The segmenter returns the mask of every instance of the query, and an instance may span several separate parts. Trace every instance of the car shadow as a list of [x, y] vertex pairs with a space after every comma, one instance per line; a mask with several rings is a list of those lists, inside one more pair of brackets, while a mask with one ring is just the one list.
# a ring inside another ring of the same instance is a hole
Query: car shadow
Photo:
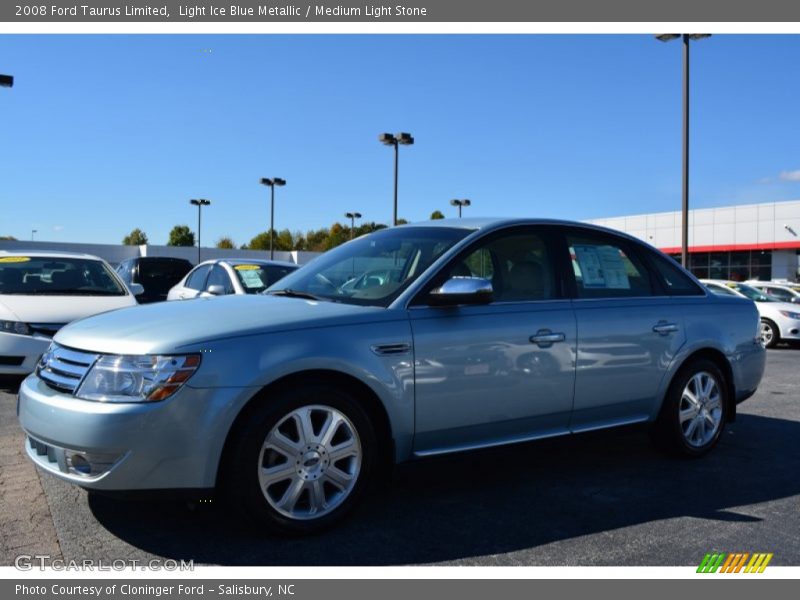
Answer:
[[0, 392], [4, 392], [12, 394], [17, 394], [19, 390], [20, 385], [26, 376], [14, 375], [0, 375]]
[[123, 502], [91, 493], [88, 501], [95, 518], [113, 534], [132, 545], [156, 555], [204, 564], [237, 565], [398, 565], [459, 560], [526, 549], [553, 542], [644, 523], [685, 516], [724, 521], [758, 522], [759, 518], [739, 513], [733, 508], [800, 494], [799, 422], [752, 415], [739, 415], [737, 422], [727, 428], [719, 446], [705, 458], [694, 460], [671, 459], [652, 449], [645, 435], [639, 432], [591, 434], [416, 462], [398, 468], [390, 482], [372, 496], [346, 521], [330, 531], [308, 538], [275, 538], [253, 531], [221, 504], [199, 505], [194, 511], [176, 502]]

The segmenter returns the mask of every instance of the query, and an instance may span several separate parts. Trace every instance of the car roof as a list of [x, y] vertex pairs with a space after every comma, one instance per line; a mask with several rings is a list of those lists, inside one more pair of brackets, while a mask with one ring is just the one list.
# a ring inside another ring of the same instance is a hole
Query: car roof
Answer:
[[230, 265], [234, 265], [251, 264], [267, 266], [296, 267], [295, 268], [300, 266], [292, 262], [262, 259], [232, 258], [218, 258], [204, 261], [199, 264], [215, 264], [224, 263]]
[[43, 251], [29, 250], [20, 249], [22, 250], [12, 252], [7, 250], [0, 250], [0, 257], [22, 256], [34, 258], [80, 258], [106, 262], [100, 257], [89, 254], [63, 251]]
[[466, 217], [462, 218], [450, 218], [430, 220], [404, 224], [396, 228], [413, 227], [436, 227], [468, 229], [472, 231], [483, 230], [487, 231], [515, 226], [532, 225], [549, 225], [581, 228], [607, 234], [626, 239], [635, 243], [656, 249], [655, 247], [636, 237], [622, 231], [590, 223], [577, 221], [541, 218], [478, 217]]

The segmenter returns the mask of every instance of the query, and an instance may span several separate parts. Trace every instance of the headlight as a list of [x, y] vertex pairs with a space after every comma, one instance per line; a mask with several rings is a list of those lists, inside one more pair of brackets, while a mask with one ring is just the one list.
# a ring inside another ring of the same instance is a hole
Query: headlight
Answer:
[[0, 331], [7, 333], [11, 333], [21, 335], [30, 335], [31, 331], [29, 327], [26, 323], [22, 322], [0, 320]]
[[786, 317], [791, 319], [800, 320], [800, 313], [796, 312], [784, 311], [780, 310], [779, 313]]
[[200, 356], [195, 354], [175, 356], [123, 356], [103, 355], [93, 365], [76, 393], [77, 397], [88, 400], [108, 402], [147, 402], [164, 400], [174, 394], [192, 375], [200, 364]]

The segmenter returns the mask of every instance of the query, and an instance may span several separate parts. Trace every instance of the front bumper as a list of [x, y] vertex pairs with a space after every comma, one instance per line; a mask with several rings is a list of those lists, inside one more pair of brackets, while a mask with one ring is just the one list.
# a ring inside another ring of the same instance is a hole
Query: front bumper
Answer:
[[[215, 486], [218, 464], [227, 434], [239, 409], [254, 392], [249, 388], [191, 388], [187, 385], [164, 402], [119, 404], [85, 401], [51, 389], [35, 375], [30, 375], [20, 386], [18, 411], [20, 423], [27, 436], [25, 448], [30, 459], [42, 469], [60, 478], [89, 489], [109, 491], [122, 491], [191, 488], [211, 488]], [[84, 466], [80, 457], [91, 465], [82, 473], [75, 469], [75, 463]]]
[[48, 337], [40, 335], [24, 335], [2, 332], [0, 336], [0, 375], [24, 375], [34, 371], [38, 359], [45, 351], [52, 340]]

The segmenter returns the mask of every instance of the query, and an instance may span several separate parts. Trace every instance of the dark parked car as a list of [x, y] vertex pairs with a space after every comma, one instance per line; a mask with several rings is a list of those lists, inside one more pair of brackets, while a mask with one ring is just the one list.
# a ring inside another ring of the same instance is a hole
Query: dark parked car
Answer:
[[185, 276], [192, 268], [192, 264], [186, 259], [167, 257], [138, 257], [122, 261], [118, 266], [116, 271], [126, 284], [137, 283], [141, 284], [145, 290], [143, 294], [137, 296], [138, 303], [146, 303], [162, 301], [166, 300], [167, 294], [171, 288]]

